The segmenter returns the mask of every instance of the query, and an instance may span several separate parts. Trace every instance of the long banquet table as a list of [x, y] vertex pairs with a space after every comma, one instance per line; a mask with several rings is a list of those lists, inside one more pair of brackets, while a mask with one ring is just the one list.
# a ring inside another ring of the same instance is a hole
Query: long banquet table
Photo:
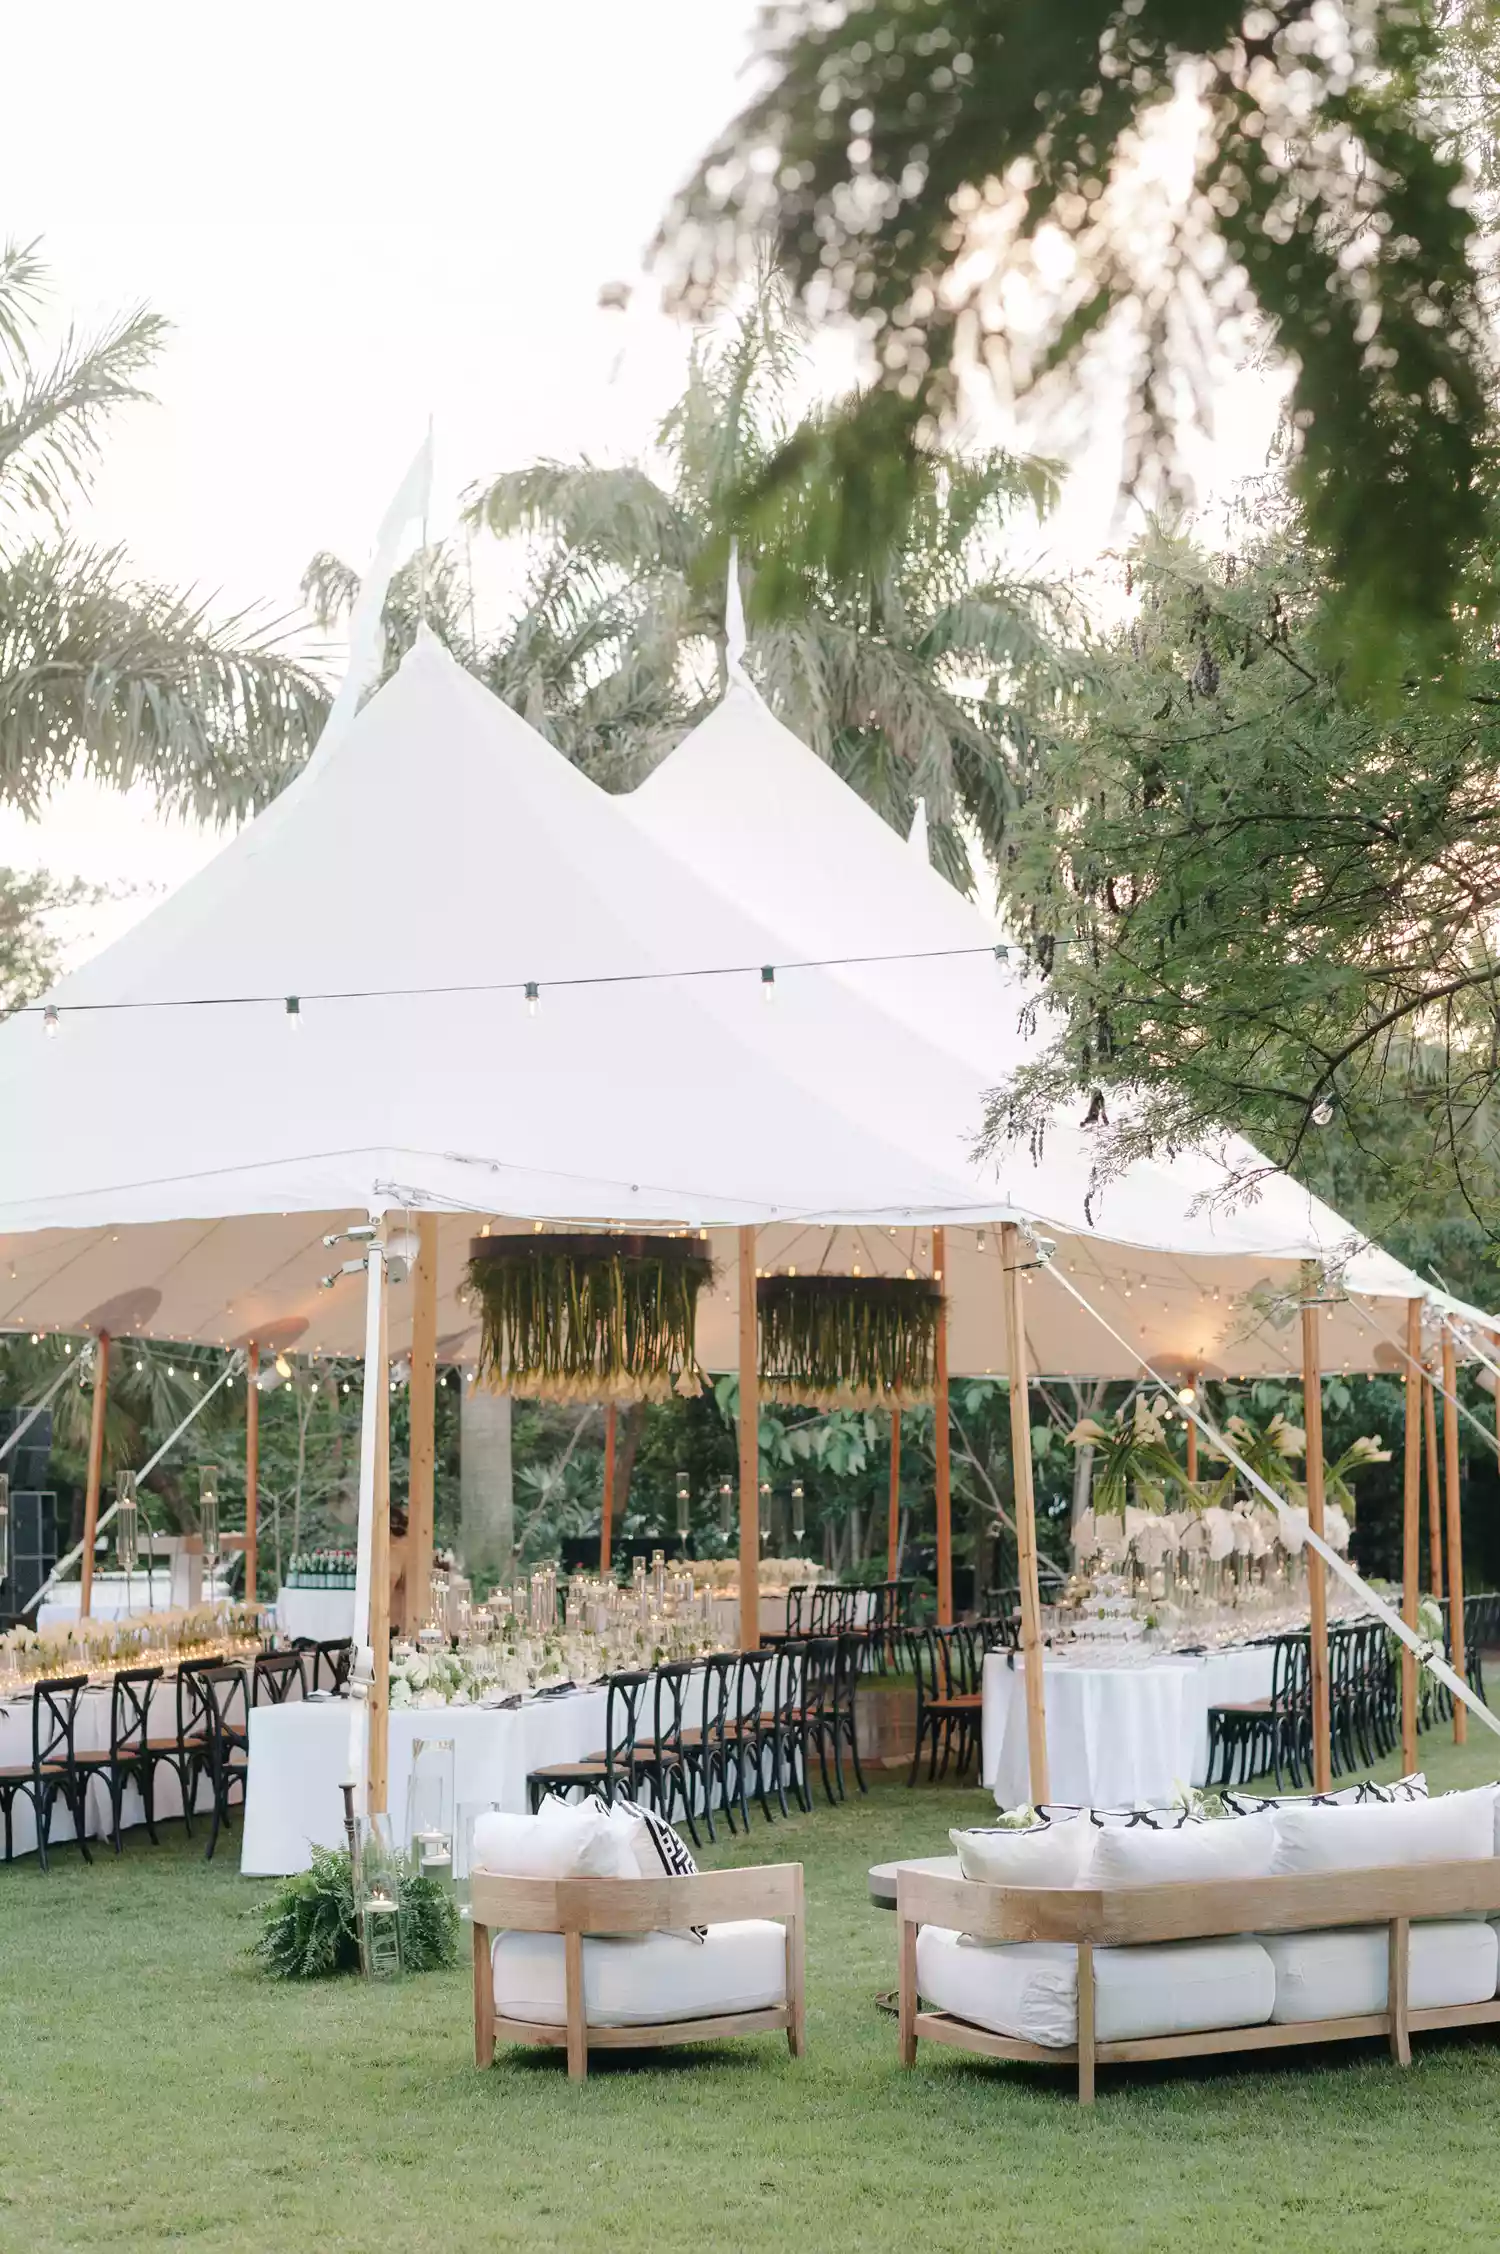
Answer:
[[[32, 1757], [32, 1694], [28, 1689], [0, 1701], [0, 1767], [29, 1769]], [[110, 1745], [111, 1687], [107, 1681], [86, 1688], [80, 1697], [75, 1735], [77, 1752], [107, 1752]], [[165, 1679], [152, 1687], [148, 1712], [150, 1737], [176, 1738], [176, 1682]], [[154, 1814], [157, 1822], [182, 1818], [182, 1795], [176, 1770], [164, 1762], [157, 1767], [154, 1785]], [[91, 1840], [108, 1836], [110, 1817], [109, 1790], [103, 1777], [94, 1777], [88, 1784], [86, 1836]], [[30, 1797], [17, 1794], [12, 1811], [12, 1853], [18, 1855], [34, 1852], [37, 1845], [35, 1817]], [[75, 1841], [76, 1833], [66, 1802], [60, 1796], [54, 1803], [49, 1830], [49, 1846]], [[144, 1821], [140, 1792], [129, 1784], [122, 1798], [122, 1830]], [[195, 1809], [211, 1810], [211, 1791], [207, 1778], [200, 1778]]]
[[[1202, 1783], [1207, 1773], [1209, 1708], [1268, 1697], [1272, 1686], [1272, 1647], [1243, 1644], [1194, 1655], [1163, 1653], [1138, 1661], [1095, 1653], [1078, 1658], [1048, 1649], [1043, 1669], [1050, 1798], [1056, 1803], [1101, 1806], [1167, 1802], [1181, 1785]], [[1024, 1678], [1019, 1656], [996, 1651], [984, 1661], [982, 1781], [1002, 1808], [1024, 1804], [1030, 1799]]]

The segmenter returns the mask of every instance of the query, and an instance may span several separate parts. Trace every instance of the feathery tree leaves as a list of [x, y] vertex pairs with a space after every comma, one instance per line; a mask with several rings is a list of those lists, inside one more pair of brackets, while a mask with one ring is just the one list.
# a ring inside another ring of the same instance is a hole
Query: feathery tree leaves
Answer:
[[[1122, 379], [1130, 400], [1125, 477], [1179, 464], [1188, 434], [1203, 427], [1214, 368], [1268, 329], [1294, 376], [1295, 485], [1363, 664], [1379, 667], [1392, 628], [1447, 647], [1467, 556], [1482, 537], [1491, 351], [1473, 251], [1464, 165], [1441, 97], [1454, 91], [1440, 0], [1375, 0], [1367, 7], [1288, 0], [1247, 8], [1210, 0], [862, 0], [823, 6], [799, 1], [765, 8], [761, 33], [772, 80], [706, 156], [664, 230], [693, 300], [767, 241], [811, 314], [856, 322], [871, 342], [876, 378], [841, 421], [842, 509], [895, 537], [932, 434], [950, 427], [968, 376], [986, 372], [1009, 398], [1086, 384], [1101, 398]], [[1493, 70], [1494, 14], [1484, 0], [1464, 18]]]
[[89, 546], [67, 534], [68, 507], [89, 485], [110, 419], [120, 408], [148, 397], [141, 380], [160, 349], [168, 325], [144, 310], [125, 315], [91, 338], [70, 330], [52, 355], [43, 350], [41, 327], [48, 278], [34, 246], [9, 245], [0, 255], [0, 795], [34, 816], [56, 784], [80, 772], [124, 789], [141, 780], [171, 809], [215, 820], [237, 818], [285, 784], [317, 736], [328, 704], [322, 681], [291, 649], [279, 627], [250, 613], [217, 620], [201, 598], [138, 580], [122, 551]]
[[1118, 1090], [1095, 1129], [1105, 1172], [1147, 1149], [1178, 1148], [1228, 1124], [1381, 1233], [1432, 1227], [1454, 1185], [1487, 1240], [1500, 1233], [1500, 965], [1493, 940], [1500, 903], [1500, 663], [1488, 633], [1471, 632], [1464, 655], [1438, 679], [1410, 667], [1398, 696], [1361, 697], [1339, 666], [1326, 586], [1294, 529], [1268, 527], [1243, 556], [1214, 557], [1160, 535], [1132, 563], [1136, 613], [1101, 659], [1093, 690], [1060, 724], [1010, 829], [1002, 887], [1063, 1011], [1054, 1043], [992, 1103], [989, 1138], [1036, 1129], [1055, 1103]]

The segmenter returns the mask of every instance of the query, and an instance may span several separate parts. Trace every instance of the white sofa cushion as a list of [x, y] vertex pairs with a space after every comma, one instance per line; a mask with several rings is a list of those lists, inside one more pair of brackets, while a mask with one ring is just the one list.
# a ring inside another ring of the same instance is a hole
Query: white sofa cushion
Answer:
[[1276, 1809], [1270, 1816], [1277, 1836], [1272, 1874], [1281, 1875], [1490, 1858], [1495, 1852], [1495, 1788], [1486, 1788], [1391, 1804]]
[[1106, 1889], [1227, 1879], [1250, 1880], [1269, 1874], [1276, 1845], [1274, 1821], [1268, 1814], [1243, 1817], [1193, 1822], [1165, 1832], [1142, 1826], [1095, 1831], [1093, 1856], [1083, 1872], [1083, 1884]]
[[[1267, 2022], [1275, 2001], [1275, 1980], [1269, 1956], [1256, 1939], [1238, 1938], [1095, 1950], [1095, 2038], [1104, 2043]], [[931, 1925], [920, 1930], [917, 1943], [917, 1980], [920, 1994], [936, 2008], [999, 2034], [1053, 2048], [1068, 2048], [1077, 2038], [1077, 1961], [1074, 1946], [1064, 1943], [988, 1944]]]
[[1029, 1830], [985, 1827], [951, 1829], [949, 1834], [965, 1879], [996, 1885], [1042, 1888], [1068, 1888], [1076, 1884], [1089, 1859], [1095, 1835], [1086, 1815], [1081, 1814], [1051, 1822], [1041, 1822]]
[[[642, 1875], [643, 1859], [637, 1852], [637, 1837], [645, 1832], [636, 1819], [618, 1819], [594, 1803], [568, 1804], [553, 1802], [535, 1816], [491, 1811], [475, 1819], [473, 1838], [473, 1868], [513, 1877], [556, 1879], [575, 1877], [635, 1877]], [[660, 1871], [653, 1854], [651, 1868], [655, 1875]]]
[[[767, 1920], [748, 1920], [709, 1925], [702, 1945], [679, 1934], [653, 1933], [635, 1938], [584, 1938], [583, 1961], [586, 2018], [594, 2026], [647, 2025], [749, 2012], [785, 2004], [785, 1928]], [[565, 2022], [564, 1941], [560, 1934], [510, 1931], [497, 1935], [491, 1951], [496, 2011], [512, 2019], [558, 2026]]]
[[[1279, 2024], [1383, 2013], [1388, 2003], [1388, 1929], [1382, 1926], [1263, 1936], [1263, 1945], [1275, 1969], [1276, 1997], [1272, 2018]], [[1409, 1929], [1409, 2004], [1418, 2010], [1485, 2001], [1495, 1996], [1500, 1945], [1493, 1927], [1482, 1921], [1457, 1920], [1414, 1924]]]

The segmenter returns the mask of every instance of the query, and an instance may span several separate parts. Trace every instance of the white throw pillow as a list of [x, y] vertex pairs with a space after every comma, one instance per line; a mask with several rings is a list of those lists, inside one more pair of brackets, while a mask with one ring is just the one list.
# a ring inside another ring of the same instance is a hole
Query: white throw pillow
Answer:
[[1496, 1794], [1492, 1786], [1430, 1798], [1384, 1804], [1276, 1809], [1270, 1819], [1276, 1834], [1273, 1875], [1388, 1867], [1492, 1857], [1496, 1846]]
[[1093, 1834], [1086, 1816], [1080, 1815], [1053, 1823], [1042, 1823], [1025, 1830], [1001, 1828], [953, 1828], [949, 1834], [965, 1879], [996, 1885], [1042, 1889], [1074, 1887], [1090, 1854]]
[[478, 1869], [505, 1876], [556, 1879], [574, 1877], [636, 1877], [641, 1873], [629, 1827], [615, 1822], [604, 1810], [587, 1803], [577, 1806], [555, 1803], [544, 1812], [533, 1816], [490, 1811], [474, 1822], [473, 1864]]
[[1093, 1857], [1083, 1875], [1086, 1884], [1103, 1889], [1197, 1882], [1216, 1879], [1255, 1879], [1269, 1874], [1276, 1845], [1274, 1819], [1264, 1814], [1235, 1819], [1195, 1822], [1167, 1832], [1141, 1827], [1096, 1831]]

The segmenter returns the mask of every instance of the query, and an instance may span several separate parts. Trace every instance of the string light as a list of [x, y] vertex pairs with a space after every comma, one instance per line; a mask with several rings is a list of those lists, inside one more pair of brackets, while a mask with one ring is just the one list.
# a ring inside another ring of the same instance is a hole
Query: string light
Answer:
[[540, 1004], [539, 983], [529, 980], [525, 985], [525, 1002], [528, 1016], [534, 1018], [539, 1014]]
[[45, 1034], [49, 1038], [55, 1038], [60, 1030], [60, 1021], [59, 1014], [55, 1006], [48, 1004], [43, 1011], [43, 1021]]
[[295, 995], [288, 995], [285, 1000], [285, 1014], [289, 1023], [289, 1029], [293, 1031], [301, 1031], [301, 999]]
[[775, 986], [776, 972], [772, 965], [763, 965], [760, 971], [761, 997], [764, 1004], [769, 1005], [775, 1001]]

